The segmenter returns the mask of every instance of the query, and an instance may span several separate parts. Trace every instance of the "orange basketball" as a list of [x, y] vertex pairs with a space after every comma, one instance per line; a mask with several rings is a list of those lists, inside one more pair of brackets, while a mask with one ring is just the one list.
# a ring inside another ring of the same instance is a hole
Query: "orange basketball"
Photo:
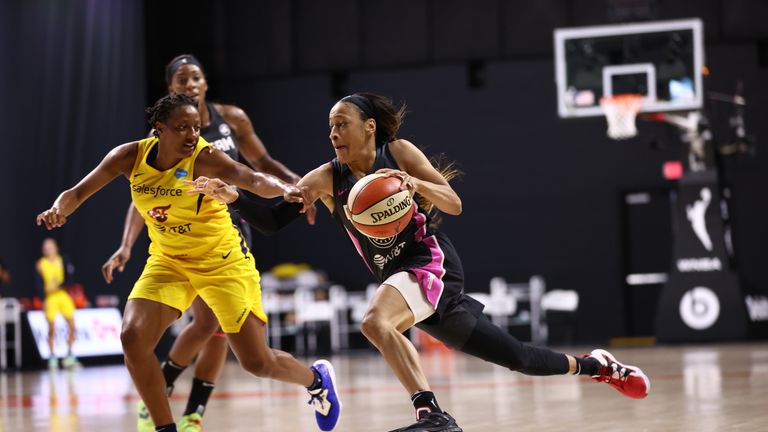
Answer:
[[387, 177], [382, 174], [372, 174], [364, 177], [357, 182], [350, 191], [347, 202], [347, 206], [351, 214], [351, 222], [360, 232], [369, 237], [381, 239], [397, 235], [407, 226], [413, 215], [413, 202], [408, 190], [400, 190], [401, 180], [395, 177]]

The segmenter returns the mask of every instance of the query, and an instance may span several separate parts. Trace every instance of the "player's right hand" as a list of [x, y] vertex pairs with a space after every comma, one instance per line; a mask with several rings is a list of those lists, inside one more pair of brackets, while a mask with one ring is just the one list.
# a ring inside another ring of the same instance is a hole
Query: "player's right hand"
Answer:
[[113, 272], [116, 268], [120, 272], [124, 271], [125, 264], [130, 260], [131, 253], [129, 248], [121, 246], [102, 266], [102, 274], [105, 280], [108, 284], [112, 282], [113, 278]]
[[186, 180], [182, 183], [193, 188], [187, 191], [187, 195], [203, 194], [219, 201], [229, 204], [235, 201], [239, 195], [236, 189], [218, 178], [210, 178], [201, 176], [193, 181]]
[[47, 229], [50, 230], [63, 226], [67, 222], [67, 217], [61, 214], [60, 213], [60, 209], [55, 206], [39, 214], [36, 219], [36, 223], [39, 227], [44, 223]]

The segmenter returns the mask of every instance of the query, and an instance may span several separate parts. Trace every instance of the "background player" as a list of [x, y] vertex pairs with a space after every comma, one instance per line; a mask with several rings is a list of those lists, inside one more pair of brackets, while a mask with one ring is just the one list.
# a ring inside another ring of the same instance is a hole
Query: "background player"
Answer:
[[76, 337], [76, 330], [74, 317], [75, 311], [75, 304], [67, 291], [63, 287], [67, 275], [65, 261], [59, 253], [57, 242], [52, 238], [46, 238], [42, 245], [42, 257], [36, 262], [36, 271], [44, 293], [44, 310], [46, 318], [49, 324], [48, 343], [50, 351], [49, 368], [54, 369], [58, 367], [58, 360], [54, 352], [55, 332], [55, 320], [60, 313], [67, 324], [68, 331], [67, 336], [67, 356], [62, 359], [62, 367], [74, 367], [80, 364], [71, 351]]

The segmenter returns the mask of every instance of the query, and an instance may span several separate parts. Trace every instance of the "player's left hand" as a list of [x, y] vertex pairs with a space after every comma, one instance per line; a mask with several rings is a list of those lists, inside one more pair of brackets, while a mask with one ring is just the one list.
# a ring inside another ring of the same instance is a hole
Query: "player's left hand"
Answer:
[[394, 169], [387, 168], [383, 168], [376, 171], [377, 174], [383, 174], [388, 177], [394, 177], [399, 178], [402, 182], [399, 190], [408, 190], [412, 197], [416, 192], [416, 179], [411, 176], [407, 173], [403, 171]]

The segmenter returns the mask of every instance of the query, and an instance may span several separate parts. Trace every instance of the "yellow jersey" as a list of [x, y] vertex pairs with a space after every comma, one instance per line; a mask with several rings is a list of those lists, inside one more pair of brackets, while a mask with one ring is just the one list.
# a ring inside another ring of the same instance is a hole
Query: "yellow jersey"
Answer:
[[46, 296], [53, 292], [52, 290], [49, 294], [46, 288], [54, 285], [58, 290], [65, 281], [65, 270], [63, 260], [61, 256], [57, 255], [52, 261], [44, 257], [40, 258], [37, 262], [37, 267], [43, 282], [43, 288]]
[[185, 158], [172, 168], [162, 171], [158, 170], [147, 163], [147, 156], [158, 143], [158, 137], [150, 137], [139, 141], [137, 157], [130, 175], [130, 184], [132, 201], [146, 223], [151, 241], [149, 251], [151, 255], [160, 254], [173, 258], [194, 258], [199, 257], [215, 249], [221, 244], [240, 244], [245, 247], [236, 228], [232, 225], [232, 221], [226, 204], [200, 194], [192, 195], [186, 194], [190, 187], [183, 184], [183, 180], [193, 180], [195, 160], [200, 153], [211, 146], [201, 136], [192, 156]]

